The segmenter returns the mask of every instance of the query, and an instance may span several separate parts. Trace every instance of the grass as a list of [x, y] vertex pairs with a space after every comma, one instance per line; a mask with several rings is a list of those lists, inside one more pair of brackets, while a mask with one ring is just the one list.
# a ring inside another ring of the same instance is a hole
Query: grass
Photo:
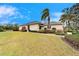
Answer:
[[79, 42], [79, 33], [78, 33], [71, 35], [67, 35], [67, 36], [76, 41]]
[[60, 37], [52, 34], [52, 36], [44, 35], [37, 33], [22, 32], [0, 32], [0, 55], [4, 56], [4, 55], [9, 56], [13, 55], [11, 56], [27, 56], [25, 55], [30, 56], [45, 56], [43, 55], [48, 56], [46, 55], [50, 56], [54, 56], [53, 55], [57, 56], [60, 55], [58, 56], [63, 55], [79, 55], [79, 52], [74, 50], [73, 51], [73, 47], [72, 49], [69, 45], [62, 41]]

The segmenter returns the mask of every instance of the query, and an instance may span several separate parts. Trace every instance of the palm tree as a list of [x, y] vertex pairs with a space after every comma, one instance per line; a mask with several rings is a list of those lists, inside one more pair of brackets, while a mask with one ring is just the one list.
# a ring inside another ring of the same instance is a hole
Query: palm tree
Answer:
[[43, 13], [41, 19], [42, 20], [46, 20], [47, 19], [48, 20], [48, 24], [47, 28], [50, 29], [51, 25], [50, 27], [50, 18], [49, 9], [47, 8], [45, 9], [44, 9], [42, 13]]

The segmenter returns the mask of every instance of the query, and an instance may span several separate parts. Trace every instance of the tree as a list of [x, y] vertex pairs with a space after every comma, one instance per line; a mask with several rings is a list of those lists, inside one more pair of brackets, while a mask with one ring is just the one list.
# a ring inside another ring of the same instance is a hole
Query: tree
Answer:
[[72, 6], [68, 8], [63, 9], [63, 12], [62, 10], [63, 14], [60, 19], [60, 21], [63, 21], [61, 22], [66, 23], [67, 27], [66, 25], [67, 28], [71, 28], [77, 32], [79, 29], [79, 3], [77, 3]]
[[0, 32], [3, 32], [4, 30], [3, 26], [0, 25]]
[[72, 25], [70, 23], [74, 20], [75, 14], [63, 14], [60, 19], [60, 21], [64, 23], [65, 22], [67, 27], [70, 27]]
[[77, 26], [72, 25], [76, 23], [73, 21], [77, 21], [76, 17], [77, 19], [77, 14], [75, 14], [73, 9], [75, 8], [71, 7], [70, 8], [66, 8], [62, 11], [63, 13], [63, 14], [60, 19], [60, 21], [66, 24], [66, 28], [70, 29], [71, 28], [72, 29], [76, 27]]
[[74, 21], [75, 28], [78, 30], [79, 30], [79, 3], [77, 3], [72, 6], [72, 11], [75, 15], [76, 14]]
[[19, 29], [19, 25], [17, 24], [13, 24], [13, 28], [12, 26], [13, 30], [14, 31], [18, 31]]
[[47, 28], [50, 29], [51, 25], [50, 27], [50, 18], [49, 9], [47, 8], [45, 9], [44, 9], [42, 13], [43, 13], [41, 19], [42, 20], [46, 20], [47, 19], [48, 20], [48, 24]]

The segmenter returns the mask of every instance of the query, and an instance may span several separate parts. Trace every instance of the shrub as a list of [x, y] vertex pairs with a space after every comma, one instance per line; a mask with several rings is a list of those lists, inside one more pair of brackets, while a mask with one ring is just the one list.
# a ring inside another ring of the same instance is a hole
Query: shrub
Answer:
[[48, 28], [44, 28], [44, 31], [48, 30], [46, 29]]
[[41, 33], [54, 33], [54, 31], [50, 30], [41, 30], [37, 32]]
[[73, 32], [73, 29], [71, 28], [66, 28], [68, 27], [64, 28], [64, 32], [66, 33], [67, 32]]
[[73, 29], [72, 34], [76, 34], [77, 32], [78, 31], [74, 30]]
[[60, 30], [56, 31], [56, 34], [58, 35], [62, 35], [66, 34], [62, 31], [58, 31]]
[[12, 30], [15, 31], [19, 31], [19, 25], [18, 24], [14, 24], [12, 27]]
[[13, 31], [18, 31], [20, 29], [17, 27], [13, 27]]
[[55, 33], [56, 32], [56, 28], [52, 28], [52, 33]]
[[3, 32], [4, 31], [3, 27], [0, 26], [0, 32]]
[[40, 30], [37, 32], [41, 33], [45, 33], [45, 30]]

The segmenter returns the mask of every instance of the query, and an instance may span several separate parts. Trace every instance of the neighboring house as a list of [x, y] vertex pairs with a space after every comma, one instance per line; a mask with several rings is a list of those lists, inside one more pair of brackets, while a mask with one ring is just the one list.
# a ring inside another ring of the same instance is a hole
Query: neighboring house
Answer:
[[[46, 27], [47, 29], [47, 23], [42, 23], [38, 22], [34, 21], [36, 22], [32, 22], [25, 24], [27, 25], [23, 25], [19, 27], [19, 30], [23, 30], [21, 29], [25, 26], [27, 31], [38, 31], [42, 29], [43, 31]], [[52, 22], [50, 23], [51, 27], [50, 30], [52, 30], [54, 28], [59, 31], [63, 31], [63, 24], [62, 24], [59, 22]]]

